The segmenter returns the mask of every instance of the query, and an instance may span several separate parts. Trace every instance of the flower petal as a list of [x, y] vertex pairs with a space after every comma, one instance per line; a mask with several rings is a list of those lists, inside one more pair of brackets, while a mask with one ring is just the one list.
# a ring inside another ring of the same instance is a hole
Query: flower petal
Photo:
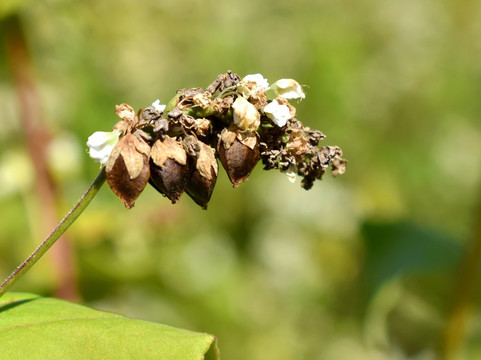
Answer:
[[287, 105], [279, 104], [277, 100], [274, 100], [264, 107], [264, 112], [268, 118], [270, 118], [276, 125], [280, 127], [284, 126], [291, 117], [290, 110]]
[[160, 100], [158, 99], [152, 103], [152, 105], [156, 111], [161, 112], [161, 114], [164, 110], [166, 106], [167, 105], [161, 104], [160, 105]]
[[121, 131], [104, 132], [100, 131], [94, 133], [88, 138], [87, 145], [89, 148], [89, 156], [97, 162], [99, 162], [103, 165], [105, 165], [113, 149], [118, 142]]
[[280, 97], [286, 99], [304, 99], [305, 95], [300, 84], [296, 81], [292, 79], [280, 79], [270, 86], [270, 89], [275, 93], [276, 97]]
[[255, 130], [260, 124], [260, 115], [254, 105], [249, 102], [243, 97], [239, 96], [235, 101], [231, 108], [234, 110], [234, 117], [233, 119], [236, 126], [241, 130]]
[[267, 89], [269, 86], [268, 79], [264, 78], [262, 74], [258, 73], [256, 74], [250, 74], [245, 76], [241, 81], [242, 82], [246, 83], [250, 82], [255, 84], [256, 86], [260, 88]]

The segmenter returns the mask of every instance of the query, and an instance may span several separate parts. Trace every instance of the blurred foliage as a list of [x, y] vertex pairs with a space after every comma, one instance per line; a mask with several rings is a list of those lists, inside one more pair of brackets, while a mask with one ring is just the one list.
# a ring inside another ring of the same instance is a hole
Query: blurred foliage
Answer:
[[[49, 165], [57, 185], [59, 219], [74, 204], [99, 169], [84, 152], [86, 137], [97, 130], [109, 131], [115, 122], [114, 105], [125, 102], [142, 109], [158, 98], [165, 104], [179, 88], [205, 87], [228, 68], [242, 76], [259, 71], [272, 82], [280, 78], [293, 78], [307, 86], [307, 98], [297, 106], [299, 120], [326, 133], [325, 144], [339, 145], [350, 162], [345, 176], [335, 179], [327, 177], [308, 192], [288, 182], [283, 174], [262, 171], [260, 164], [247, 182], [234, 190], [222, 171], [207, 212], [201, 210], [186, 196], [175, 206], [152, 189], [146, 189], [130, 212], [105, 188], [67, 234], [75, 249], [75, 264], [82, 301], [92, 307], [217, 335], [224, 359], [433, 359], [453, 299], [456, 268], [477, 221], [474, 211], [481, 179], [481, 62], [481, 4], [475, 0], [379, 1], [238, 1], [182, 0], [100, 1], [36, 0], [17, 9], [27, 35], [47, 126], [54, 137]], [[7, 73], [4, 49], [0, 49], [0, 240], [0, 277], [4, 277], [46, 236], [41, 230], [42, 205], [38, 203], [11, 76]], [[50, 296], [55, 291], [55, 277], [47, 257], [15, 288]], [[475, 321], [481, 314], [479, 306], [473, 308], [462, 359], [481, 357], [480, 330]]]

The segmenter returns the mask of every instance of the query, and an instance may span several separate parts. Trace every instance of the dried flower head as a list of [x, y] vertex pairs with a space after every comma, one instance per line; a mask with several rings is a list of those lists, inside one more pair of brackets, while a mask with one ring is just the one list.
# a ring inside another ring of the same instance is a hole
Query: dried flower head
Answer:
[[112, 190], [124, 203], [127, 209], [133, 207], [135, 201], [147, 184], [150, 176], [149, 160], [150, 148], [146, 142], [133, 134], [126, 134], [114, 148], [106, 165], [106, 178], [109, 185]]
[[188, 161], [187, 154], [182, 144], [169, 136], [165, 136], [163, 140], [157, 139], [151, 149], [150, 158], [150, 182], [157, 190], [166, 196], [174, 203], [178, 202], [186, 187], [191, 173], [191, 167]]
[[218, 172], [218, 166], [214, 151], [210, 146], [202, 142], [198, 142], [198, 151], [196, 151], [195, 168], [193, 171], [186, 188], [186, 191], [193, 200], [204, 209], [207, 209], [207, 205], [211, 197], [216, 183]]
[[247, 134], [236, 131], [232, 131], [228, 129], [224, 129], [221, 133], [217, 149], [218, 156], [234, 187], [245, 181], [253, 170], [260, 158], [259, 144], [257, 138], [258, 134], [254, 132]]
[[[211, 197], [217, 180], [219, 159], [235, 188], [247, 179], [260, 159], [266, 170], [277, 169], [286, 174], [291, 183], [301, 176], [301, 186], [307, 190], [330, 168], [334, 176], [344, 173], [347, 162], [342, 158], [342, 150], [336, 146], [319, 146], [325, 137], [322, 132], [305, 127], [296, 117], [296, 109], [288, 100], [306, 98], [301, 85], [293, 79], [280, 79], [269, 86], [268, 80], [260, 74], [250, 74], [241, 79], [237, 74], [228, 71], [218, 76], [206, 89], [194, 88], [180, 90], [165, 106], [158, 100], [136, 114], [131, 106], [124, 104], [116, 105], [116, 113], [120, 118], [112, 132], [95, 132], [88, 141], [90, 156], [106, 166], [106, 178], [113, 192], [130, 208], [148, 183], [170, 199], [173, 203], [177, 203], [185, 191], [197, 204], [206, 209]], [[267, 98], [266, 91], [275, 96]]]

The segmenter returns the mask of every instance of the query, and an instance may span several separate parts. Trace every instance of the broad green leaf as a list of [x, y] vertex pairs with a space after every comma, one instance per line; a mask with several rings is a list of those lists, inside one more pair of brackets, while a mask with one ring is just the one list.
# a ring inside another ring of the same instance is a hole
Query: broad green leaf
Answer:
[[444, 270], [452, 271], [459, 261], [461, 254], [461, 248], [460, 244], [447, 235], [429, 228], [405, 222], [397, 223], [364, 223], [362, 230], [366, 253], [365, 264], [365, 276], [366, 286], [365, 291], [368, 298], [372, 297], [382, 284], [397, 276], [416, 273], [426, 273]]
[[145, 359], [184, 360], [219, 359], [215, 336], [203, 333], [198, 333], [149, 322], [128, 318], [122, 315], [94, 310], [90, 308], [61, 300], [20, 293], [8, 293], [0, 298], [0, 360], [32, 359], [60, 359], [64, 360], [77, 359], [87, 360], [94, 359]]

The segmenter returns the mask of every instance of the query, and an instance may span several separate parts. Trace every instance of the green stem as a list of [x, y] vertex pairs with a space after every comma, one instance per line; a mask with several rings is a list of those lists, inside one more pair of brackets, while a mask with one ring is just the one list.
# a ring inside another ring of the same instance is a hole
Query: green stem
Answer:
[[[216, 98], [222, 98], [231, 94], [236, 93], [236, 90], [237, 86], [235, 85], [224, 89], [222, 92], [215, 96], [213, 97]], [[239, 97], [239, 94], [238, 95]]]
[[182, 94], [183, 93], [178, 93], [168, 102], [163, 112], [164, 116], [164, 118], [167, 118], [168, 113], [174, 108], [177, 106], [179, 99]]
[[16, 270], [12, 272], [10, 276], [0, 285], [0, 297], [4, 295], [8, 289], [32, 267], [50, 248], [59, 238], [75, 221], [91, 202], [105, 181], [105, 168], [104, 166], [88, 189], [78, 202], [61, 221], [53, 231], [37, 248], [23, 263], [18, 266]]
[[188, 108], [183, 112], [187, 115], [194, 116], [192, 117], [198, 118], [207, 117], [213, 115], [217, 113], [217, 110], [213, 107], [209, 107], [205, 109], [199, 106], [194, 106], [189, 108]]

